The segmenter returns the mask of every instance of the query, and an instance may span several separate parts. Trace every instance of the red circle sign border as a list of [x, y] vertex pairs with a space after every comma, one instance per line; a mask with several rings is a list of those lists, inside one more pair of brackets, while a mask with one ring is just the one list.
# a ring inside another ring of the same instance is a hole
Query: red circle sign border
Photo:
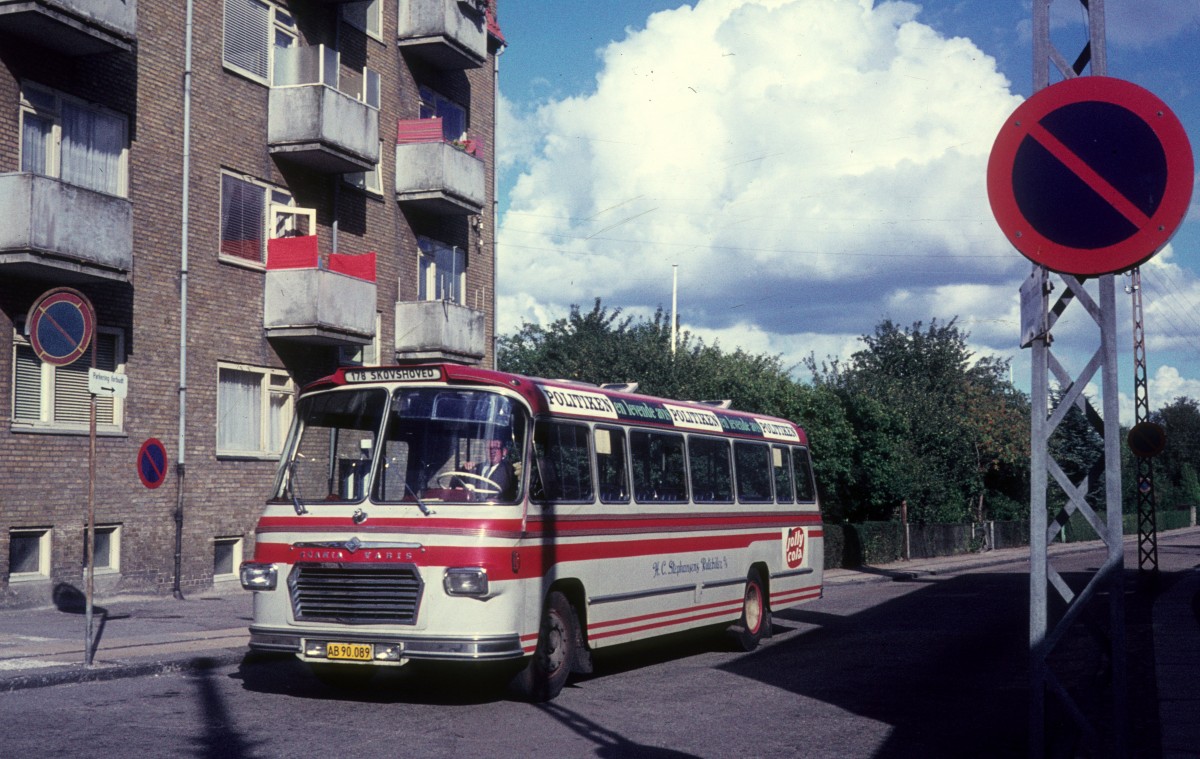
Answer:
[[[1082, 76], [1060, 82], [1039, 91], [1019, 106], [1007, 120], [997, 137], [989, 158], [987, 173], [987, 189], [993, 212], [1002, 231], [1017, 250], [1034, 262], [1060, 273], [1088, 276], [1120, 272], [1136, 267], [1154, 255], [1169, 241], [1186, 214], [1190, 202], [1193, 183], [1193, 155], [1185, 129], [1175, 114], [1156, 96], [1138, 85], [1113, 77]], [[1112, 245], [1094, 249], [1071, 248], [1050, 240], [1032, 228], [1019, 209], [1011, 180], [1017, 150], [1031, 131], [1028, 125], [1037, 123], [1050, 113], [1064, 106], [1087, 101], [1108, 103], [1128, 110], [1145, 122], [1159, 140], [1166, 156], [1167, 178], [1161, 202], [1148, 222], [1128, 238]]]
[[[162, 485], [166, 478], [166, 471], [168, 459], [165, 447], [161, 441], [156, 438], [149, 438], [144, 442], [139, 451], [137, 458], [137, 470], [139, 478], [144, 486], [149, 489], [154, 489]], [[143, 459], [151, 448], [156, 448], [162, 451], [163, 465], [163, 470], [160, 477], [156, 480], [152, 480], [147, 477], [143, 471], [142, 464]]]
[[[94, 336], [96, 320], [94, 308], [87, 296], [72, 288], [62, 287], [49, 290], [37, 299], [29, 310], [28, 325], [29, 340], [36, 356], [44, 362], [57, 366], [64, 366], [74, 363], [86, 352]], [[84, 322], [83, 336], [80, 342], [72, 352], [63, 356], [50, 355], [41, 344], [38, 334], [39, 323], [50, 306], [63, 301], [74, 304], [81, 312]]]

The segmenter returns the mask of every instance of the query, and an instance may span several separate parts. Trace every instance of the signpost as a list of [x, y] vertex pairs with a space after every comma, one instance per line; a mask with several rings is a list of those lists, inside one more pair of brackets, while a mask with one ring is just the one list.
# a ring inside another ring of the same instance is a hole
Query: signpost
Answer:
[[1193, 158], [1186, 132], [1175, 114], [1153, 94], [1130, 82], [1103, 76], [1086, 76], [1065, 80], [1040, 90], [1015, 110], [997, 137], [987, 165], [987, 187], [992, 209], [1004, 234], [1023, 255], [1050, 270], [1070, 275], [1091, 276], [1129, 270], [1150, 258], [1168, 242], [1186, 213], [1193, 186]]
[[[49, 290], [36, 300], [27, 315], [26, 330], [35, 354], [40, 360], [55, 366], [66, 366], [75, 362], [92, 346], [89, 376], [90, 405], [89, 428], [88, 487], [86, 523], [86, 558], [85, 665], [91, 667], [94, 654], [93, 611], [94, 599], [95, 541], [96, 400], [97, 390], [92, 389], [94, 379], [112, 391], [105, 393], [114, 395], [118, 392], [116, 382], [105, 382], [112, 373], [98, 371], [95, 366], [96, 354], [94, 343], [96, 322], [95, 309], [86, 295], [72, 288], [62, 287]], [[122, 398], [127, 387], [121, 376], [120, 391]]]

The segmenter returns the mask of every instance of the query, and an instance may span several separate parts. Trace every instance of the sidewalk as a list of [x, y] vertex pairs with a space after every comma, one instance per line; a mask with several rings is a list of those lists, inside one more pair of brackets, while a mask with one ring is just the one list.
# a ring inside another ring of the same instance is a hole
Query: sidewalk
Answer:
[[240, 662], [247, 651], [252, 604], [251, 595], [236, 583], [222, 585], [177, 600], [170, 596], [120, 596], [96, 600], [93, 612], [93, 629], [100, 640], [90, 668], [84, 665], [85, 614], [82, 607], [64, 611], [54, 608], [0, 610], [0, 693], [33, 687], [141, 676]]
[[[84, 666], [85, 619], [82, 609], [63, 611], [56, 608], [0, 610], [0, 694], [25, 688], [150, 675], [238, 663], [246, 654], [252, 611], [251, 595], [234, 582], [191, 595], [182, 601], [169, 597], [124, 596], [97, 600], [93, 623], [100, 640], [91, 668]], [[1153, 611], [1154, 644], [1163, 758], [1198, 756], [1200, 744], [1200, 671], [1200, 527], [1159, 533], [1160, 569], [1178, 574], [1179, 579], [1155, 600]], [[915, 560], [874, 567], [829, 570], [824, 574], [827, 587], [859, 583], [903, 581], [928, 576], [946, 575], [1016, 561], [1028, 561], [1029, 548], [1023, 547], [976, 554]], [[1098, 542], [1052, 546], [1052, 556], [1097, 549]], [[1131, 539], [1136, 556], [1136, 536], [1125, 539], [1128, 553]]]

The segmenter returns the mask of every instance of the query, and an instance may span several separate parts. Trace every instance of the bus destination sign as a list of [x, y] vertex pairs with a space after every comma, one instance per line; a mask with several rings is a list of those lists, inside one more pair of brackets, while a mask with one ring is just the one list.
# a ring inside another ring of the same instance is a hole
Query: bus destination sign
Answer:
[[442, 378], [440, 369], [434, 368], [363, 368], [361, 369], [347, 369], [344, 374], [346, 383], [401, 382], [411, 382], [440, 381]]

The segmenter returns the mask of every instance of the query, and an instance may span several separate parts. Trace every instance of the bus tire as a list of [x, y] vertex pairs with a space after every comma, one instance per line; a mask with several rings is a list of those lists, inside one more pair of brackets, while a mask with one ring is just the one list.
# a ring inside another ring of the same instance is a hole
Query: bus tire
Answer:
[[748, 574], [744, 593], [742, 613], [738, 623], [733, 629], [735, 641], [741, 650], [749, 652], [757, 648], [762, 639], [768, 636], [772, 624], [768, 598], [765, 592], [765, 587], [759, 570], [753, 569]]
[[524, 668], [516, 674], [510, 684], [510, 689], [514, 695], [523, 700], [536, 703], [552, 700], [560, 693], [572, 671], [578, 657], [581, 640], [577, 615], [569, 600], [561, 592], [553, 591], [546, 597], [536, 649]]

